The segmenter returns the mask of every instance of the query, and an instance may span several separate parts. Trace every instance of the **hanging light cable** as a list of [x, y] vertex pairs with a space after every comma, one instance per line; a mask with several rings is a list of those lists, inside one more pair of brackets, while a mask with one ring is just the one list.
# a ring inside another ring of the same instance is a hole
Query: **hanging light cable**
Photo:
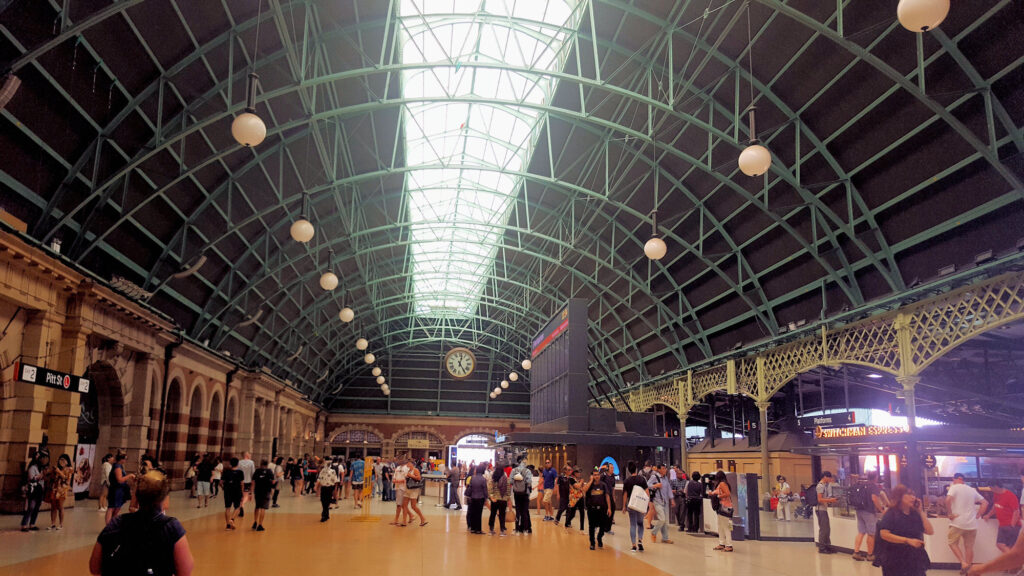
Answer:
[[652, 136], [652, 173], [654, 180], [654, 199], [653, 208], [651, 212], [652, 220], [652, 231], [651, 238], [644, 244], [644, 254], [651, 260], [659, 260], [665, 256], [667, 252], [667, 246], [663, 239], [660, 238], [657, 228], [657, 209], [659, 201], [659, 180], [657, 170], [657, 156], [654, 136]]
[[751, 28], [750, 1], [748, 0], [746, 5], [747, 15], [748, 41], [748, 63], [750, 98], [750, 104], [748, 108], [749, 128], [749, 140], [748, 145], [740, 154], [738, 164], [741, 171], [748, 176], [759, 176], [765, 174], [771, 166], [772, 158], [770, 151], [759, 143], [756, 134], [754, 94], [754, 76], [752, 60], [752, 53], [753, 49]]
[[249, 147], [257, 146], [264, 141], [267, 132], [265, 122], [256, 114], [255, 103], [256, 93], [259, 77], [255, 70], [258, 54], [259, 34], [263, 0], [258, 0], [258, 9], [251, 71], [248, 76], [246, 106], [245, 111], [233, 120], [231, 128], [232, 135], [239, 144]]

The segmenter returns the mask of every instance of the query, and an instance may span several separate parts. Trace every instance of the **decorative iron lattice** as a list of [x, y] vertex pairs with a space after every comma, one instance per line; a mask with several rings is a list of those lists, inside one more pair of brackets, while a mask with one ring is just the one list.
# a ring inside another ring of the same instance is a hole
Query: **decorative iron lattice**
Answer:
[[935, 360], [971, 337], [995, 328], [1024, 316], [1024, 274], [1008, 274], [996, 278], [986, 284], [967, 287], [941, 296], [910, 310], [907, 324], [910, 334], [909, 375], [916, 375]]
[[[916, 376], [935, 360], [970, 338], [1013, 321], [1024, 319], [1024, 272], [1016, 272], [1003, 275], [929, 299], [916, 305], [777, 347], [736, 361], [737, 392], [764, 402], [800, 373], [821, 366], [834, 366], [842, 363], [863, 365], [900, 376]], [[658, 402], [679, 410], [681, 397], [685, 395], [686, 377], [672, 382], [662, 382], [629, 392], [627, 396], [630, 407], [635, 411], [645, 411]], [[727, 359], [714, 366], [689, 373], [692, 383], [692, 402], [698, 402], [709, 393], [728, 390], [729, 366]], [[616, 408], [625, 409], [621, 402], [615, 402]], [[763, 389], [758, 386], [759, 375], [763, 382]]]
[[649, 386], [645, 386], [630, 392], [627, 396], [630, 407], [636, 412], [642, 412], [647, 410], [656, 404], [662, 404], [667, 406], [679, 413], [680, 409], [679, 388], [675, 381], [662, 381]]

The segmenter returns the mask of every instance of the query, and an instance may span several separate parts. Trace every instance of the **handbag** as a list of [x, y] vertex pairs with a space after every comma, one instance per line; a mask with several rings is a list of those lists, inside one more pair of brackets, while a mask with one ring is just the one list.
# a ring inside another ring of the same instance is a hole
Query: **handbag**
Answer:
[[648, 510], [650, 501], [650, 497], [645, 489], [635, 484], [632, 489], [627, 506], [629, 510], [635, 511], [641, 513], [646, 513]]

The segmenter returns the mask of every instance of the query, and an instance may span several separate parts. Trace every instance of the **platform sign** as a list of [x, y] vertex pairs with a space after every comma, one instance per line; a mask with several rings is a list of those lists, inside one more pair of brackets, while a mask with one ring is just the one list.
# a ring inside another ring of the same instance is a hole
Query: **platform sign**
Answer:
[[28, 364], [17, 362], [15, 366], [16, 379], [23, 382], [63, 390], [85, 394], [89, 393], [91, 383], [89, 379]]
[[801, 428], [834, 427], [851, 425], [856, 423], [854, 411], [847, 412], [813, 416], [800, 417], [797, 422]]
[[867, 437], [884, 436], [906, 434], [910, 432], [909, 427], [905, 426], [888, 426], [866, 425], [859, 425], [846, 427], [832, 428], [817, 427], [814, 431], [814, 437], [817, 439], [837, 439]]

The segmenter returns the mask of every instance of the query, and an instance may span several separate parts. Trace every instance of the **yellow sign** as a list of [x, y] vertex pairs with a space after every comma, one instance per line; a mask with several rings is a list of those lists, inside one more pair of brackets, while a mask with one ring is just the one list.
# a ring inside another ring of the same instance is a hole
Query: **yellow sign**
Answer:
[[413, 449], [429, 449], [429, 439], [409, 439], [408, 442], [408, 448]]
[[362, 494], [365, 498], [371, 496], [373, 487], [372, 477], [374, 470], [374, 463], [372, 457], [366, 457], [364, 460], [363, 485]]
[[830, 439], [877, 436], [900, 434], [905, 434], [910, 432], [909, 427], [905, 426], [888, 426], [866, 425], [835, 428], [828, 428], [816, 427], [814, 431], [814, 435], [816, 439]]

